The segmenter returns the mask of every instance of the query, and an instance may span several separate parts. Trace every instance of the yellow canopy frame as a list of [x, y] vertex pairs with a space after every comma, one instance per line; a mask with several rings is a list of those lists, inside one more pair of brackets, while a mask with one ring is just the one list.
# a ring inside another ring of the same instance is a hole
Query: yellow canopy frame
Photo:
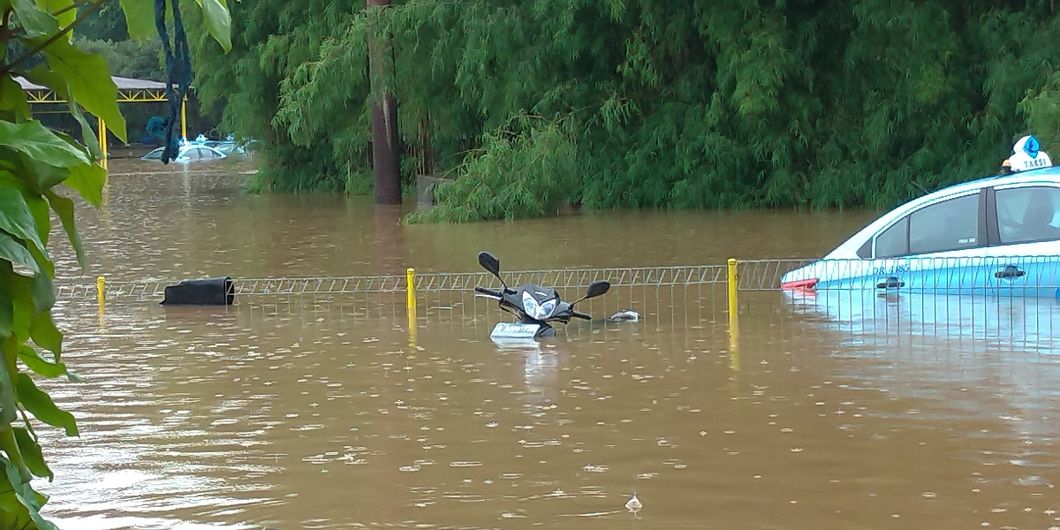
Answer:
[[[165, 84], [160, 82], [112, 76], [114, 82], [118, 89], [117, 103], [164, 102], [168, 101]], [[51, 104], [68, 102], [49, 88], [35, 84], [20, 77], [15, 79], [28, 94], [27, 101], [31, 104]], [[104, 168], [108, 168], [108, 144], [105, 121], [101, 117], [97, 117], [99, 146], [102, 157], [101, 163]], [[186, 98], [181, 102], [180, 117], [181, 137], [187, 139]]]

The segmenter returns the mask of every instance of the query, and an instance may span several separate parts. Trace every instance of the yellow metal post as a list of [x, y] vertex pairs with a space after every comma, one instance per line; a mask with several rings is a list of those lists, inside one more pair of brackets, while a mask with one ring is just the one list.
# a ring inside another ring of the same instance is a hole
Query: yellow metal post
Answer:
[[730, 381], [735, 384], [741, 368], [741, 361], [739, 339], [739, 307], [737, 294], [738, 292], [738, 273], [737, 275], [738, 261], [731, 257], [728, 261], [727, 279], [728, 295], [729, 327], [729, 357]]
[[101, 156], [101, 165], [104, 169], [108, 169], [108, 147], [107, 143], [108, 141], [105, 122], [102, 117], [98, 117], [98, 137]]
[[738, 335], [739, 331], [738, 318], [739, 318], [738, 307], [737, 289], [738, 283], [737, 267], [738, 263], [735, 258], [728, 259], [728, 280], [727, 278], [728, 294], [729, 327], [730, 335]]
[[187, 131], [186, 108], [186, 104], [187, 100], [186, 97], [181, 101], [180, 118], [181, 136], [185, 141], [187, 138]]
[[96, 288], [97, 286], [97, 292], [98, 312], [100, 327], [104, 326], [103, 325], [105, 314], [105, 279], [102, 275], [97, 277]]
[[741, 370], [741, 362], [740, 339], [738, 333], [730, 333], [729, 340], [729, 366], [730, 372], [729, 381], [735, 385], [739, 383], [739, 374]]
[[415, 272], [414, 268], [408, 268], [406, 272], [406, 285], [408, 322], [409, 338], [410, 346], [415, 347], [417, 326], [417, 314], [415, 290]]

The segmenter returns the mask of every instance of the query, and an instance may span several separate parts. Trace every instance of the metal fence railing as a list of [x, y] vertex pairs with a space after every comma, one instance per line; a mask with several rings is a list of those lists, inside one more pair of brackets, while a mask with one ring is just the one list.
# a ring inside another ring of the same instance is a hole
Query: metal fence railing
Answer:
[[[607, 280], [615, 287], [707, 285], [726, 283], [724, 266], [704, 265], [693, 266], [563, 269], [503, 272], [502, 276], [507, 284], [514, 286], [530, 283], [561, 289], [585, 289], [592, 281]], [[318, 296], [394, 293], [405, 293], [408, 289], [407, 275], [377, 275], [373, 276], [232, 279], [235, 297]], [[101, 293], [106, 300], [161, 300], [167, 285], [173, 285], [176, 281], [105, 281], [101, 292], [96, 284], [60, 284], [57, 289], [59, 299], [96, 299]], [[486, 272], [434, 272], [414, 274], [414, 285], [416, 293], [472, 292], [475, 286], [496, 287], [500, 283]]]
[[738, 260], [738, 280], [737, 289], [743, 291], [775, 291], [780, 289], [781, 279], [786, 273], [811, 263], [815, 260], [807, 259], [759, 259], [755, 260]]
[[[884, 260], [755, 259], [714, 265], [536, 270], [501, 273], [509, 287], [528, 283], [557, 288], [564, 300], [576, 299], [591, 282], [605, 279], [613, 285], [608, 295], [581, 302], [579, 309], [600, 318], [631, 308], [655, 323], [691, 326], [726, 325], [730, 333], [740, 329], [739, 314], [769, 313], [790, 316], [802, 325], [813, 322], [876, 335], [889, 335], [901, 332], [938, 336], [1006, 337], [1032, 343], [1042, 350], [1060, 349], [1060, 256], [1013, 256], [982, 258], [900, 258]], [[407, 316], [412, 330], [418, 318], [460, 326], [500, 318], [495, 304], [474, 299], [474, 286], [499, 287], [498, 280], [485, 272], [410, 272], [405, 275], [387, 275], [305, 278], [236, 278], [231, 283], [236, 302], [248, 311], [287, 311], [336, 312], [366, 319]], [[121, 305], [161, 301], [171, 281], [100, 281], [96, 284], [64, 283], [57, 286], [57, 299], [66, 302], [97, 300], [101, 319], [107, 304]]]
[[[958, 294], [997, 293], [1044, 297], [1055, 296], [1060, 288], [1060, 256], [1013, 256], [1009, 257], [905, 258], [870, 260], [755, 259], [737, 261], [736, 275], [730, 279], [725, 265], [559, 269], [504, 272], [502, 276], [510, 287], [530, 283], [563, 290], [584, 289], [593, 281], [607, 280], [615, 287], [701, 287], [735, 286], [736, 291], [779, 291], [787, 273], [802, 269], [786, 279], [799, 282], [800, 292], [851, 291], [902, 293], [941, 293]], [[237, 299], [249, 297], [362, 295], [409, 292], [409, 275], [369, 275], [363, 276], [329, 277], [236, 278], [231, 282]], [[95, 283], [62, 283], [57, 286], [57, 298], [69, 300], [104, 298], [108, 300], [161, 300], [166, 287], [176, 281], [107, 281]], [[475, 286], [498, 287], [500, 282], [486, 272], [431, 272], [413, 274], [413, 292], [420, 294], [471, 292]]]
[[[1060, 256], [1011, 256], [1007, 257], [911, 258], [876, 260], [757, 259], [737, 261], [735, 284], [737, 291], [779, 291], [787, 273], [803, 268], [787, 280], [814, 280], [812, 287], [815, 291], [837, 290], [909, 292], [1018, 292], [1049, 297], [1060, 287]], [[502, 276], [510, 286], [530, 283], [560, 289], [585, 289], [592, 281], [607, 280], [615, 287], [720, 286], [730, 284], [725, 264], [681, 266], [561, 269], [503, 272]], [[408, 292], [408, 275], [371, 275], [367, 276], [324, 277], [233, 278], [234, 294], [238, 297], [307, 295], [314, 296]], [[163, 297], [165, 287], [175, 281], [108, 281], [100, 285], [84, 283], [64, 283], [57, 286], [59, 299], [95, 299], [101, 294], [108, 300], [148, 300]], [[476, 286], [496, 287], [500, 283], [486, 272], [431, 272], [414, 274], [413, 286], [416, 293], [469, 292]]]

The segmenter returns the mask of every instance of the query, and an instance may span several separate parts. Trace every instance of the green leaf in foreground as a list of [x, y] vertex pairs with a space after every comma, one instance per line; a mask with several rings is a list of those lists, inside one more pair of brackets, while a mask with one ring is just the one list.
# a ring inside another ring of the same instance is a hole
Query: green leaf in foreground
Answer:
[[90, 162], [85, 153], [44, 127], [40, 122], [36, 120], [17, 124], [0, 120], [0, 145], [22, 153], [33, 159], [43, 163], [57, 167], [70, 167]]
[[106, 62], [101, 56], [80, 51], [69, 43], [61, 40], [52, 43], [44, 49], [46, 59], [53, 72], [65, 78], [68, 82], [71, 95], [77, 102], [89, 112], [102, 118], [106, 123], [107, 128], [122, 141], [126, 141], [126, 132], [125, 121], [120, 112], [117, 101], [117, 88], [111, 77], [109, 68]]
[[132, 38], [141, 40], [147, 38], [153, 37], [157, 38], [157, 32], [155, 26], [155, 19], [154, 4], [153, 0], [119, 0], [125, 16], [129, 35]]
[[19, 400], [28, 411], [41, 421], [53, 426], [63, 428], [67, 436], [75, 436], [79, 435], [74, 417], [69, 413], [58, 408], [49, 395], [39, 390], [28, 375], [20, 372], [17, 377], [16, 387]]
[[206, 26], [208, 31], [221, 46], [226, 53], [231, 50], [231, 21], [230, 14], [224, 0], [197, 0], [202, 9]]

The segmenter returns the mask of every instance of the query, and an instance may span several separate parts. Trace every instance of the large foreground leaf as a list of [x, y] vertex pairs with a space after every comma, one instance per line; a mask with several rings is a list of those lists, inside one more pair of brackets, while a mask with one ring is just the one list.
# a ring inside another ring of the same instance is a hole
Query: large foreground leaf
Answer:
[[69, 177], [65, 182], [66, 185], [77, 192], [81, 197], [94, 206], [99, 206], [102, 201], [102, 194], [107, 178], [107, 171], [97, 164], [92, 163], [71, 167]]
[[48, 13], [42, 10], [35, 4], [33, 0], [13, 0], [11, 3], [20, 24], [26, 32], [26, 36], [33, 37], [48, 36], [58, 32], [58, 23], [55, 18]]
[[[13, 491], [19, 503], [25, 507], [29, 517], [37, 530], [60, 530], [56, 526], [43, 518], [40, 514], [40, 510], [47, 498], [33, 490], [30, 483], [24, 483], [19, 480], [19, 474], [17, 468], [9, 462], [5, 462], [4, 469], [8, 484]], [[34, 526], [26, 526], [27, 529], [32, 529]], [[23, 514], [16, 513], [19, 517]]]
[[16, 385], [18, 398], [24, 407], [38, 419], [52, 426], [63, 428], [67, 436], [79, 436], [74, 417], [69, 413], [58, 408], [52, 400], [50, 396], [37, 388], [30, 377], [23, 373], [18, 373]]
[[28, 430], [22, 427], [15, 427], [13, 430], [25, 464], [32, 474], [41, 477], [45, 477], [50, 480], [55, 477], [52, 472], [45, 462], [43, 456], [40, 446], [37, 442], [31, 435]]
[[14, 265], [20, 265], [31, 270], [36, 274], [42, 272], [39, 266], [25, 246], [11, 236], [5, 233], [0, 233], [0, 259], [8, 261]]
[[155, 19], [154, 4], [153, 0], [119, 0], [125, 15], [128, 31], [130, 37], [140, 40], [157, 37], [157, 32], [155, 26]]
[[74, 4], [73, 0], [37, 0], [37, 4], [43, 9], [52, 14], [56, 19], [61, 27], [66, 27], [73, 23], [77, 17], [77, 9], [74, 9]]
[[6, 76], [0, 78], [0, 110], [13, 110], [16, 120], [21, 120], [28, 119], [30, 115], [29, 107], [25, 91], [21, 87], [14, 79]]
[[55, 73], [65, 78], [69, 85], [71, 96], [90, 113], [103, 118], [109, 130], [122, 141], [126, 141], [126, 131], [125, 122], [120, 112], [117, 101], [117, 88], [111, 77], [108, 65], [103, 57], [78, 50], [69, 43], [59, 40], [46, 47], [44, 51], [48, 64]]
[[18, 352], [18, 358], [28, 367], [37, 374], [47, 378], [53, 378], [67, 375], [67, 368], [65, 364], [61, 362], [50, 362], [41, 357], [31, 346], [23, 345]]
[[0, 145], [5, 146], [25, 154], [35, 160], [57, 167], [70, 167], [82, 164], [87, 164], [89, 161], [85, 153], [62, 139], [46, 128], [38, 121], [25, 122], [17, 124], [0, 120]]
[[231, 50], [231, 21], [230, 14], [226, 5], [225, 0], [196, 0], [202, 9], [205, 22], [208, 31], [221, 46], [226, 53]]
[[16, 187], [0, 185], [0, 229], [22, 240], [33, 243], [41, 253], [47, 253], [43, 242], [39, 236], [34, 216], [22, 193]]
[[81, 241], [79, 235], [76, 231], [74, 213], [75, 210], [73, 200], [56, 194], [52, 192], [46, 192], [46, 196], [52, 209], [58, 216], [65, 232], [75, 252], [79, 264], [83, 269], [85, 266], [85, 259]]

